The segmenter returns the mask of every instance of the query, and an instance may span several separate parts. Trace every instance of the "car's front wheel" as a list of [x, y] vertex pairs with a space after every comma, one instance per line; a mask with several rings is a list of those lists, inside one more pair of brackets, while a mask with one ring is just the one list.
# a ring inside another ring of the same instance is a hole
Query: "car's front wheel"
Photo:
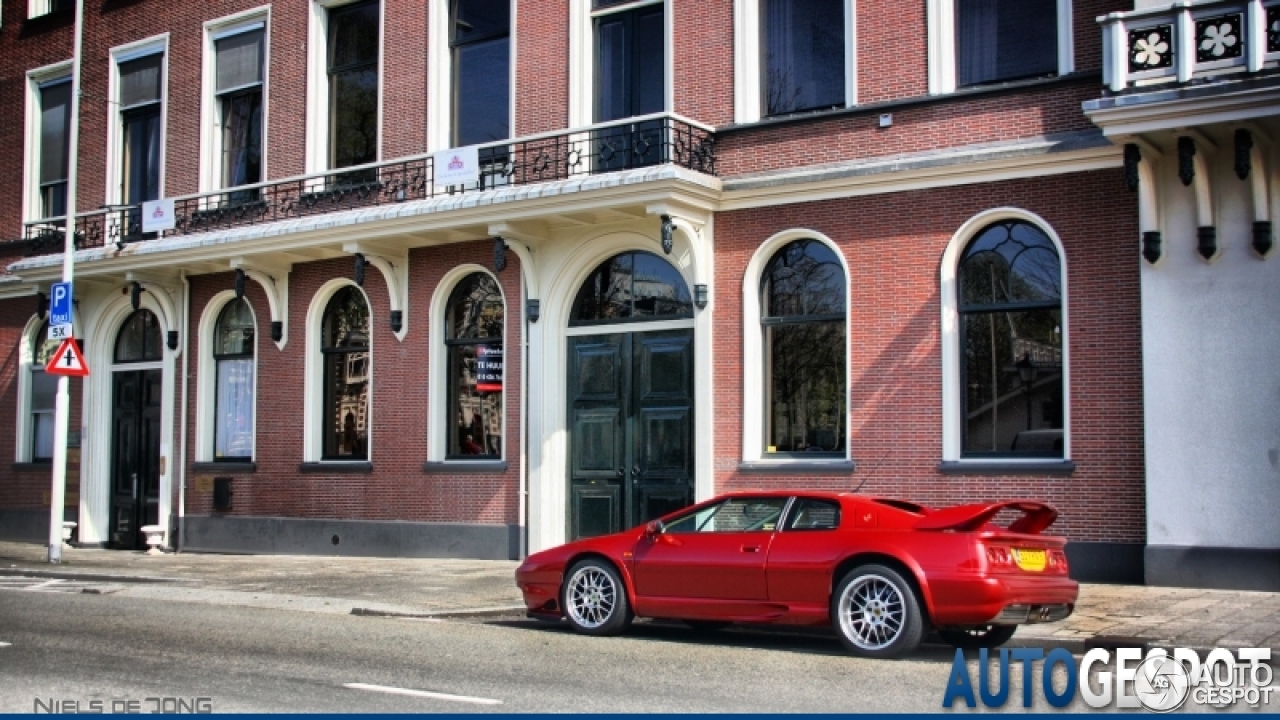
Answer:
[[629, 605], [625, 587], [616, 569], [608, 563], [597, 559], [588, 559], [575, 564], [567, 574], [567, 578], [562, 588], [562, 606], [570, 626], [579, 633], [601, 636], [619, 634], [627, 628], [633, 617]]
[[1016, 631], [1017, 625], [982, 625], [978, 626], [960, 628], [954, 627], [938, 629], [938, 634], [943, 641], [957, 648], [968, 649], [993, 648], [1004, 644], [1010, 640]]
[[894, 569], [880, 565], [865, 565], [853, 569], [840, 580], [832, 597], [831, 613], [832, 624], [843, 644], [854, 654], [877, 658], [895, 658], [914, 651], [922, 640], [924, 624], [919, 604], [912, 586]]

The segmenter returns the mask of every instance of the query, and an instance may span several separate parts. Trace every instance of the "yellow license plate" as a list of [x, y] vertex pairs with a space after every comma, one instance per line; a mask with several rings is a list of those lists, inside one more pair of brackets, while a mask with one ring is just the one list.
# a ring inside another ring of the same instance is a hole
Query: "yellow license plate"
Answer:
[[1047, 552], [1042, 550], [1012, 549], [1012, 553], [1015, 561], [1020, 568], [1027, 571], [1039, 572], [1044, 570], [1047, 564]]

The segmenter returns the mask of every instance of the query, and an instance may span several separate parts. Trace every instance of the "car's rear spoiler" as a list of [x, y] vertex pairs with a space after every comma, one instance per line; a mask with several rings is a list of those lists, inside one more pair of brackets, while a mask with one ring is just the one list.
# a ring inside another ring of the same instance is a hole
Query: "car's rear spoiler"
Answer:
[[1006, 509], [1021, 511], [1023, 515], [1010, 524], [1006, 530], [1017, 533], [1034, 534], [1042, 532], [1054, 522], [1058, 514], [1057, 510], [1043, 502], [1027, 500], [1014, 500], [993, 503], [964, 505], [947, 508], [930, 512], [915, 525], [916, 530], [935, 531], [973, 531], [981, 528], [992, 520], [997, 514]]

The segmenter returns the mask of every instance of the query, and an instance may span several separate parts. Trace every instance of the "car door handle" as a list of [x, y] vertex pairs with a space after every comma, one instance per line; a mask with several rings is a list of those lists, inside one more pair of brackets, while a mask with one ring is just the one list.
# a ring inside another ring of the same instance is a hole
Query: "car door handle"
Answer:
[[754, 553], [759, 552], [760, 548], [759, 546], [751, 546], [745, 545], [741, 547], [741, 551], [745, 553]]

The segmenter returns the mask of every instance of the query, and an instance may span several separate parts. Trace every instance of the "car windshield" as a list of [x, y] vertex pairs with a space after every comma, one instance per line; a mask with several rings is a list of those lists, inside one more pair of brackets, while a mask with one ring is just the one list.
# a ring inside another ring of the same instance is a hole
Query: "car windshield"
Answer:
[[785, 497], [771, 498], [731, 498], [676, 518], [665, 525], [664, 532], [671, 533], [774, 531], [787, 501]]

